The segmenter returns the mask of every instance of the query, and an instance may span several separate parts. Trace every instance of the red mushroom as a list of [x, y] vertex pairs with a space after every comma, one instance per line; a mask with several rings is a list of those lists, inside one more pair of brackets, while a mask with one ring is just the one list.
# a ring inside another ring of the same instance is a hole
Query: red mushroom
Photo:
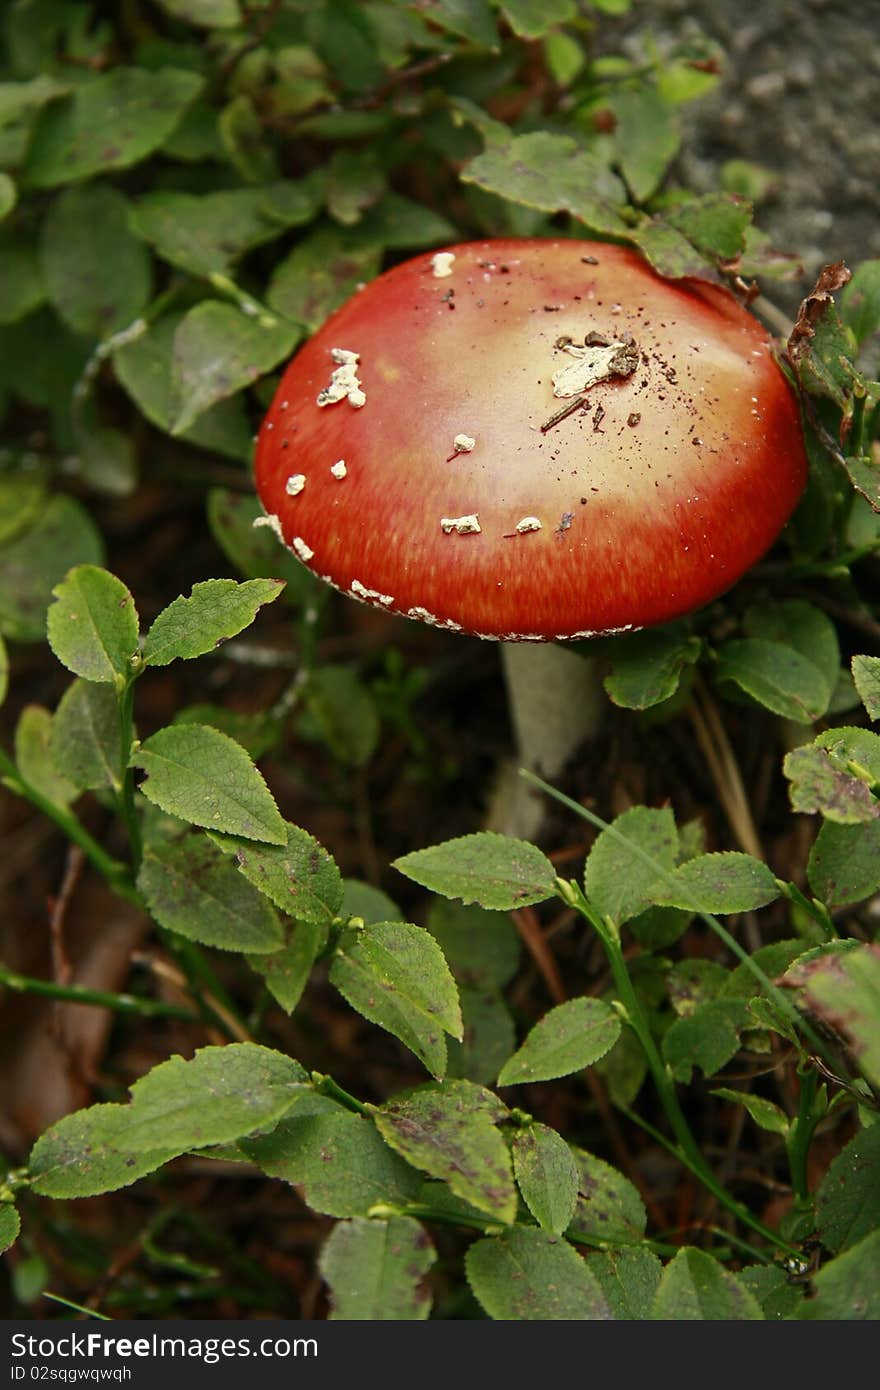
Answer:
[[260, 431], [255, 479], [268, 520], [309, 569], [355, 599], [447, 629], [511, 643], [548, 642], [637, 629], [690, 612], [723, 592], [767, 550], [791, 512], [806, 481], [806, 463], [797, 406], [764, 328], [723, 288], [698, 280], [665, 281], [629, 248], [588, 242], [508, 239], [461, 245], [399, 264], [354, 295], [292, 359]]

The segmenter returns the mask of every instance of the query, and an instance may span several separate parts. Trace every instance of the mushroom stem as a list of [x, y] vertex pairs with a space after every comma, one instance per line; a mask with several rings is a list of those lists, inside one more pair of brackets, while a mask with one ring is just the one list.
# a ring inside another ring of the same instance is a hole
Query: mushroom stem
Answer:
[[551, 643], [534, 644], [502, 643], [502, 662], [508, 693], [510, 714], [516, 745], [516, 767], [502, 773], [489, 819], [493, 828], [528, 840], [537, 836], [544, 813], [542, 795], [516, 774], [521, 766], [553, 781], [582, 742], [596, 735], [601, 721], [603, 698], [597, 677], [595, 660], [563, 646]]

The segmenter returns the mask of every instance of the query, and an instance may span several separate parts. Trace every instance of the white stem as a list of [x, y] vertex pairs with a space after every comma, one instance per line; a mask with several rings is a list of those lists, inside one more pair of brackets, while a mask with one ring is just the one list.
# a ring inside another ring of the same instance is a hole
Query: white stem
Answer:
[[577, 652], [555, 644], [502, 643], [502, 658], [517, 753], [517, 766], [502, 776], [489, 819], [491, 827], [522, 838], [535, 838], [546, 810], [544, 798], [516, 774], [522, 766], [553, 782], [580, 745], [597, 733], [604, 701], [593, 658], [585, 658]]

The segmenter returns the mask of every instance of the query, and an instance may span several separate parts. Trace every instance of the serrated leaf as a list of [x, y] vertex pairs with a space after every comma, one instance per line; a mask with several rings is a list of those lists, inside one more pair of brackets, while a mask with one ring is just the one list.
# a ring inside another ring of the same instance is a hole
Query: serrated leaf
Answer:
[[289, 255], [275, 268], [267, 292], [267, 302], [271, 308], [309, 332], [314, 332], [328, 316], [354, 293], [358, 284], [373, 279], [380, 268], [382, 246], [361, 244], [352, 233], [322, 226], [303, 238]]
[[[117, 1190], [154, 1171], [181, 1151], [172, 1143], [161, 1148], [144, 1149], [136, 1155], [118, 1146], [126, 1131], [131, 1113], [129, 1105], [99, 1104], [66, 1116], [47, 1129], [36, 1142], [30, 1156], [29, 1167], [33, 1190], [40, 1195], [65, 1199], [92, 1196]], [[155, 1144], [162, 1136], [157, 1133], [152, 1137]]]
[[612, 672], [604, 681], [605, 689], [614, 703], [624, 708], [647, 709], [671, 697], [678, 688], [683, 670], [698, 659], [701, 649], [700, 639], [689, 634], [683, 625], [672, 625], [664, 629], [640, 632], [616, 641], [609, 645], [608, 653], [612, 663]]
[[202, 277], [226, 273], [238, 258], [250, 249], [279, 237], [284, 230], [283, 223], [266, 211], [264, 188], [232, 188], [198, 195], [160, 190], [145, 194], [133, 207], [129, 221], [133, 231], [151, 246], [160, 257], [176, 267]]
[[478, 832], [403, 856], [394, 861], [393, 867], [432, 891], [489, 909], [509, 910], [547, 899], [554, 894], [556, 874], [552, 863], [533, 844], [492, 832]]
[[76, 678], [64, 693], [53, 716], [50, 737], [51, 754], [59, 773], [80, 791], [110, 787], [119, 792], [122, 785], [123, 754], [117, 694], [112, 687]]
[[246, 752], [229, 737], [206, 725], [182, 724], [162, 728], [140, 745], [132, 756], [131, 765], [145, 770], [148, 776], [139, 788], [148, 799], [163, 810], [193, 824], [247, 839], [280, 846], [286, 842], [286, 828], [265, 781]]
[[11, 1247], [17, 1239], [20, 1232], [21, 1223], [18, 1211], [9, 1201], [0, 1204], [0, 1253]]
[[572, 1237], [603, 1245], [638, 1243], [644, 1234], [647, 1221], [646, 1211], [638, 1190], [618, 1169], [582, 1149], [570, 1146], [578, 1172], [578, 1196], [574, 1215], [567, 1230]]
[[45, 108], [35, 130], [23, 175], [31, 186], [43, 188], [86, 179], [96, 174], [133, 165], [159, 147], [176, 126], [187, 106], [201, 91], [204, 79], [191, 72], [164, 67], [156, 71], [118, 66], [105, 73], [90, 76], [69, 96]]
[[672, 810], [635, 807], [616, 818], [612, 825], [601, 832], [592, 846], [587, 860], [584, 879], [586, 895], [599, 911], [619, 925], [636, 916], [651, 903], [650, 891], [664, 871], [670, 871], [674, 867], [678, 846], [678, 837]]
[[54, 804], [66, 807], [79, 795], [79, 788], [61, 774], [56, 765], [51, 746], [53, 723], [51, 712], [39, 705], [31, 704], [24, 707], [15, 728], [14, 745], [16, 765], [24, 780]]
[[431, 935], [422, 928], [404, 922], [389, 922], [343, 931], [335, 949], [329, 979], [353, 1008], [403, 1041], [436, 1077], [445, 1074], [446, 1049], [443, 1031], [461, 1039], [462, 1021], [456, 986], [439, 946]]
[[664, 1059], [676, 1079], [686, 1083], [690, 1081], [694, 1064], [699, 1066], [706, 1076], [715, 1075], [739, 1050], [739, 1032], [746, 1022], [746, 1006], [742, 999], [714, 999], [702, 1005], [691, 1015], [676, 1019], [664, 1034], [662, 1049]]
[[205, 300], [185, 314], [174, 334], [171, 376], [171, 434], [182, 434], [212, 406], [254, 382], [290, 354], [301, 334], [295, 325], [279, 320], [269, 323], [261, 317], [248, 317], [239, 309], [216, 300]]
[[808, 858], [807, 872], [810, 889], [828, 906], [834, 908], [858, 902], [871, 896], [880, 884], [880, 821], [873, 820], [855, 825], [840, 825], [826, 821], [819, 831]]
[[791, 783], [790, 796], [793, 810], [805, 813], [820, 812], [828, 820], [841, 824], [857, 824], [880, 817], [880, 803], [871, 788], [880, 782], [880, 736], [865, 729], [842, 727], [824, 731], [809, 745], [792, 750], [784, 760], [783, 771]]
[[735, 851], [724, 851], [700, 855], [668, 872], [650, 894], [656, 902], [693, 912], [726, 914], [755, 910], [776, 899], [781, 894], [775, 876], [766, 864], [750, 855]]
[[506, 1117], [507, 1110], [494, 1094], [466, 1080], [454, 1080], [439, 1084], [428, 1084], [389, 1101], [375, 1111], [375, 1124], [387, 1142], [413, 1166], [445, 1181], [456, 1195], [503, 1223], [513, 1222], [516, 1212], [516, 1193], [508, 1149], [495, 1125]]
[[330, 1320], [419, 1320], [427, 1318], [431, 1307], [430, 1292], [422, 1281], [437, 1257], [429, 1235], [418, 1222], [407, 1216], [394, 1216], [387, 1220], [366, 1220], [358, 1217], [338, 1223], [324, 1246], [319, 1259], [319, 1269], [330, 1288], [331, 1302]]
[[880, 945], [859, 943], [849, 950], [826, 950], [810, 961], [797, 965], [783, 982], [798, 990], [799, 1001], [846, 1043], [862, 1072], [873, 1086], [880, 1087], [880, 1031], [876, 1025], [880, 1014]]
[[74, 499], [61, 494], [50, 498], [33, 524], [0, 548], [0, 630], [8, 638], [20, 641], [42, 641], [45, 637], [46, 614], [54, 587], [73, 566], [82, 563], [101, 564], [104, 559], [102, 538], [88, 512]]
[[825, 1265], [813, 1276], [812, 1282], [816, 1297], [804, 1303], [800, 1311], [803, 1320], [828, 1320], [843, 1321], [880, 1319], [880, 1230], [875, 1230], [856, 1245], [850, 1247]]
[[742, 1106], [761, 1129], [784, 1136], [788, 1135], [791, 1125], [788, 1117], [779, 1106], [763, 1097], [729, 1088], [713, 1088], [712, 1094]]
[[256, 579], [239, 583], [231, 579], [214, 579], [193, 585], [190, 598], [178, 597], [157, 616], [146, 635], [143, 651], [143, 659], [147, 665], [164, 666], [176, 659], [192, 659], [215, 649], [224, 641], [242, 631], [251, 624], [262, 606], [275, 600], [283, 590], [283, 582], [269, 579]]
[[91, 183], [65, 190], [52, 203], [41, 232], [41, 264], [48, 296], [61, 318], [75, 332], [97, 341], [106, 339], [135, 320], [150, 298], [152, 276], [149, 253], [128, 229], [128, 200], [116, 189], [107, 184]]
[[840, 669], [840, 649], [835, 625], [821, 609], [800, 598], [773, 601], [767, 600], [749, 607], [742, 620], [746, 637], [763, 639], [792, 648], [819, 670], [825, 682], [829, 700], [838, 680]]
[[852, 277], [843, 290], [840, 303], [842, 317], [860, 345], [868, 340], [880, 326], [880, 259], [868, 259], [855, 266]]
[[551, 1234], [560, 1235], [567, 1229], [574, 1215], [578, 1192], [578, 1171], [570, 1149], [555, 1129], [534, 1122], [515, 1136], [512, 1151], [515, 1177], [525, 1203], [540, 1226]]
[[752, 1265], [738, 1271], [738, 1279], [755, 1298], [761, 1307], [766, 1320], [792, 1319], [799, 1316], [799, 1310], [804, 1300], [804, 1286], [791, 1281], [786, 1271], [778, 1266]]
[[867, 655], [854, 655], [851, 664], [852, 675], [857, 690], [871, 720], [880, 720], [880, 658]]
[[423, 247], [447, 245], [455, 241], [457, 234], [456, 226], [432, 209], [394, 192], [387, 192], [380, 201], [366, 211], [357, 225], [357, 231], [352, 237], [352, 242], [365, 248], [382, 246], [389, 250], [416, 249]]
[[[612, 137], [616, 158], [628, 186], [637, 202], [645, 202], [656, 189], [679, 148], [680, 134], [676, 113], [652, 86], [643, 83], [636, 86], [620, 85], [610, 93], [608, 103], [616, 122]], [[689, 240], [693, 240], [686, 230], [682, 229]]]
[[822, 1180], [817, 1193], [816, 1216], [817, 1230], [825, 1246], [837, 1254], [858, 1243], [866, 1236], [880, 1227], [880, 1126], [873, 1125], [856, 1134], [831, 1163]]
[[316, 923], [303, 921], [293, 924], [287, 943], [279, 949], [270, 953], [249, 958], [249, 963], [256, 972], [262, 976], [269, 991], [278, 1004], [289, 1014], [294, 1011], [302, 995], [317, 957], [325, 947], [328, 933], [326, 927]]
[[725, 1269], [711, 1256], [695, 1248], [682, 1248], [665, 1268], [654, 1300], [650, 1316], [655, 1319], [676, 1320], [726, 1320], [763, 1319], [763, 1314], [757, 1300], [733, 1274]]
[[849, 456], [844, 459], [844, 465], [852, 486], [865, 498], [875, 512], [880, 511], [880, 464], [874, 455], [863, 455], [859, 456]]
[[254, 522], [265, 515], [257, 497], [245, 496], [222, 489], [209, 489], [207, 504], [208, 521], [215, 540], [233, 564], [247, 577], [280, 578], [286, 582], [284, 598], [289, 601], [301, 601], [321, 583], [285, 548], [279, 546], [276, 536], [265, 526], [254, 526]]
[[93, 565], [79, 565], [72, 569], [61, 583], [53, 589], [55, 601], [48, 610], [47, 629], [49, 644], [58, 660], [75, 674], [89, 681], [121, 684], [131, 675], [131, 660], [138, 650], [138, 617], [132, 595], [123, 582], [105, 570]]
[[508, 200], [548, 212], [567, 211], [594, 230], [614, 235], [627, 235], [628, 228], [617, 209], [627, 201], [621, 182], [596, 155], [580, 146], [570, 137], [543, 131], [512, 137], [507, 145], [490, 147], [464, 167], [460, 176], [465, 183], [473, 183]]
[[653, 1252], [643, 1246], [633, 1246], [615, 1250], [599, 1251], [588, 1254], [585, 1261], [588, 1269], [599, 1285], [609, 1306], [611, 1315], [616, 1320], [647, 1320], [650, 1316], [650, 1311], [662, 1274], [662, 1264]]
[[681, 232], [702, 254], [715, 261], [734, 260], [744, 249], [746, 232], [751, 221], [752, 209], [747, 201], [727, 194], [712, 193], [688, 200], [679, 207], [666, 211], [664, 215], [669, 224]]
[[188, 939], [221, 949], [255, 953], [276, 951], [283, 941], [282, 927], [272, 905], [239, 874], [232, 863], [202, 835], [194, 832], [172, 842], [154, 845], [145, 851], [137, 882], [151, 912], [160, 925]]
[[517, 1227], [498, 1236], [484, 1238], [471, 1245], [466, 1256], [466, 1272], [472, 1290], [491, 1318], [498, 1320], [604, 1320], [611, 1317], [611, 1311], [598, 1283], [583, 1260], [564, 1239], [530, 1227]]
[[339, 910], [343, 893], [341, 876], [333, 858], [310, 834], [288, 822], [283, 822], [283, 836], [277, 845], [257, 845], [230, 835], [216, 836], [217, 846], [234, 856], [237, 867], [248, 880], [286, 913], [300, 920], [311, 921], [328, 926]]
[[565, 23], [576, 17], [577, 7], [574, 0], [499, 0], [500, 7], [515, 34], [527, 40], [533, 40], [542, 37], [557, 24]]
[[725, 642], [718, 650], [715, 672], [718, 681], [731, 681], [760, 704], [783, 717], [802, 723], [812, 723], [826, 712], [830, 697], [827, 682], [819, 668], [792, 647], [760, 638], [743, 638]]
[[504, 1086], [551, 1079], [573, 1073], [591, 1065], [607, 1053], [620, 1034], [621, 1024], [619, 1015], [606, 1002], [593, 998], [583, 997], [568, 1001], [551, 1009], [533, 1028], [520, 1048], [506, 1063], [498, 1077], [498, 1084]]
[[419, 1175], [385, 1143], [370, 1119], [327, 1104], [311, 1115], [299, 1107], [277, 1125], [271, 1134], [242, 1141], [240, 1147], [267, 1175], [304, 1186], [306, 1203], [315, 1211], [338, 1217], [366, 1215], [378, 1204], [401, 1205], [416, 1198], [420, 1185]]
[[189, 1062], [176, 1055], [152, 1069], [132, 1086], [127, 1122], [115, 1143], [127, 1153], [144, 1153], [160, 1136], [164, 1145], [174, 1146], [177, 1152], [237, 1140], [273, 1123], [286, 1112], [309, 1077], [296, 1061], [268, 1048], [250, 1042], [200, 1048]]

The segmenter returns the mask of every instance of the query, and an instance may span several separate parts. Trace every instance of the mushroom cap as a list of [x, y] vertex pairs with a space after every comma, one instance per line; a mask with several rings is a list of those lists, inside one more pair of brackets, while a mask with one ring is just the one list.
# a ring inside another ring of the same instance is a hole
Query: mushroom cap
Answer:
[[294, 356], [257, 437], [256, 480], [262, 504], [283, 540], [313, 572], [354, 598], [452, 630], [507, 640], [573, 639], [656, 624], [696, 609], [726, 590], [768, 549], [795, 506], [806, 480], [807, 466], [797, 406], [765, 330], [725, 289], [697, 280], [663, 280], [634, 251], [614, 245], [571, 240], [504, 239], [460, 245], [403, 262], [355, 293]]

